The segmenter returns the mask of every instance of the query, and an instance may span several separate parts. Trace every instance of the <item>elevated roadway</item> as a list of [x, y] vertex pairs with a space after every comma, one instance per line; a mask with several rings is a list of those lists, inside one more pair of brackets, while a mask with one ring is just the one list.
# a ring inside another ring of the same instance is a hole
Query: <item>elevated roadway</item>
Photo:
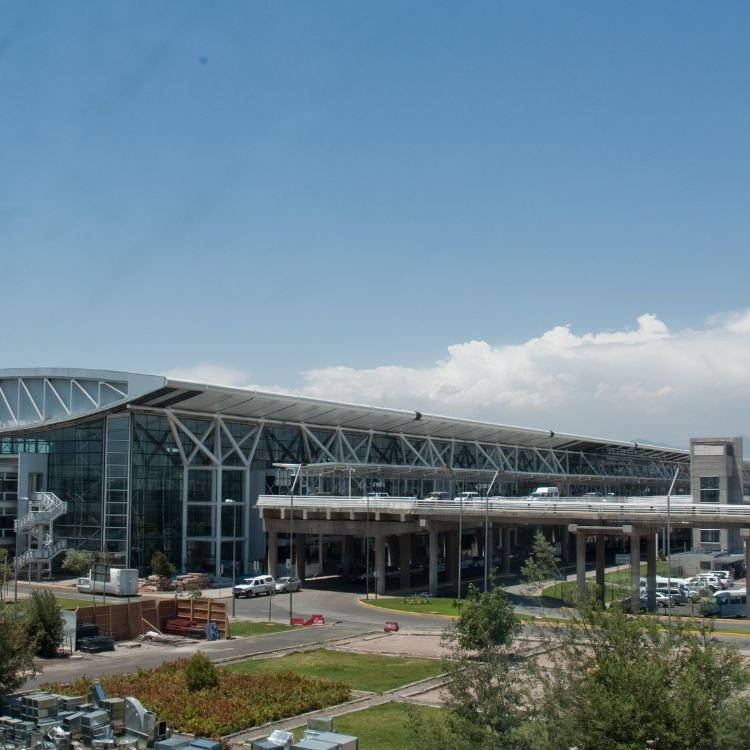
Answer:
[[[602, 591], [604, 582], [604, 541], [607, 536], [624, 536], [630, 538], [630, 547], [639, 553], [631, 556], [631, 574], [633, 605], [639, 606], [641, 538], [646, 540], [647, 577], [651, 579], [650, 596], [655, 590], [656, 566], [656, 531], [666, 528], [737, 528], [745, 541], [746, 564], [750, 570], [750, 504], [695, 503], [690, 496], [673, 496], [534, 499], [499, 497], [441, 501], [403, 497], [381, 497], [264, 495], [257, 500], [264, 526], [269, 535], [269, 569], [276, 570], [278, 534], [292, 534], [303, 539], [305, 534], [340, 535], [346, 540], [357, 536], [375, 539], [375, 584], [379, 593], [384, 593], [386, 564], [385, 539], [391, 537], [401, 559], [408, 559], [411, 534], [429, 534], [428, 580], [430, 593], [437, 594], [439, 555], [438, 533], [444, 534], [445, 559], [450, 579], [460, 578], [460, 535], [463, 530], [485, 526], [502, 528], [503, 572], [509, 571], [511, 528], [519, 526], [562, 526], [575, 536], [578, 587], [582, 594], [585, 590], [586, 541], [594, 537], [596, 541], [596, 579]], [[409, 565], [401, 565], [401, 585], [406, 588], [409, 584]], [[302, 549], [297, 538], [297, 558]]]

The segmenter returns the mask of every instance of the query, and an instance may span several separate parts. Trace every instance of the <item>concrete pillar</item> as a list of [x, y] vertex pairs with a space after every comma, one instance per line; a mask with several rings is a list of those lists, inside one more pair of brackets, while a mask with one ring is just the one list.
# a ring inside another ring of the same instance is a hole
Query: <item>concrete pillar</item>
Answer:
[[561, 554], [561, 560], [564, 564], [569, 562], [570, 547], [569, 542], [569, 532], [567, 526], [562, 526], [560, 530]]
[[[750, 529], [741, 529], [740, 532], [744, 542], [745, 556], [746, 580], [748, 575], [750, 575]], [[746, 608], [746, 617], [750, 620], [750, 597], [746, 597], [747, 601]]]
[[649, 533], [646, 538], [647, 542], [646, 546], [647, 554], [647, 601], [649, 609], [655, 608], [656, 604], [656, 543], [654, 533]]
[[306, 538], [306, 534], [295, 534], [295, 552], [296, 574], [303, 583], [306, 579], [306, 559], [305, 554]]
[[437, 596], [438, 592], [438, 534], [437, 530], [431, 528], [429, 531], [429, 560], [428, 583], [428, 593], [432, 596]]
[[605, 538], [603, 534], [596, 534], [596, 572], [597, 600], [603, 605], [605, 602]]
[[511, 531], [510, 527], [502, 527], [502, 575], [510, 575], [511, 549]]
[[386, 579], [385, 575], [386, 561], [386, 555], [385, 536], [381, 534], [376, 533], [375, 540], [375, 553], [376, 593], [381, 595], [385, 593], [385, 589]]
[[277, 569], [278, 567], [278, 531], [268, 531], [267, 566], [268, 574], [274, 577], [278, 575]]
[[354, 537], [350, 535], [345, 535], [343, 538], [342, 553], [342, 572], [345, 578], [351, 575], [354, 564]]
[[585, 534], [581, 532], [576, 532], [576, 551], [577, 595], [580, 600], [584, 600], [586, 596], [586, 538]]
[[400, 553], [401, 551], [399, 541], [399, 535], [389, 535], [387, 539], [387, 563], [398, 568], [400, 565]]
[[446, 580], [452, 584], [456, 583], [458, 579], [458, 531], [444, 532], [445, 546], [446, 572]]
[[413, 534], [402, 534], [398, 536], [399, 544], [400, 587], [403, 589], [408, 589], [411, 583], [410, 580], [411, 560], [410, 555], [412, 544], [412, 540]]
[[631, 589], [631, 608], [632, 612], [636, 613], [640, 611], [640, 531], [634, 528], [630, 536], [630, 567]]

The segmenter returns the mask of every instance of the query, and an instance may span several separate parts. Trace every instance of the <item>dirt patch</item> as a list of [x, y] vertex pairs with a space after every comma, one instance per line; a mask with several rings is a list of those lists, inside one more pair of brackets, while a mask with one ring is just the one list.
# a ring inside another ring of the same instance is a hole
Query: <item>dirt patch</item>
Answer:
[[333, 646], [338, 650], [366, 653], [371, 653], [439, 659], [449, 654], [440, 644], [441, 638], [440, 634], [383, 633], [384, 634], [359, 639], [355, 639]]

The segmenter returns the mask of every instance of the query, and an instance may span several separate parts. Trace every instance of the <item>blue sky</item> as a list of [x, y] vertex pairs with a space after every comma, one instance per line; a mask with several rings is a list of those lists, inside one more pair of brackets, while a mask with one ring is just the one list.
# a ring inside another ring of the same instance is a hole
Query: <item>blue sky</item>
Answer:
[[750, 57], [747, 3], [443, 2], [101, 2], [0, 0], [0, 271], [3, 279], [4, 367], [75, 366], [175, 374], [455, 415], [626, 439], [638, 438], [682, 444], [698, 433], [744, 434], [750, 412], [742, 402], [750, 373], [748, 299]]

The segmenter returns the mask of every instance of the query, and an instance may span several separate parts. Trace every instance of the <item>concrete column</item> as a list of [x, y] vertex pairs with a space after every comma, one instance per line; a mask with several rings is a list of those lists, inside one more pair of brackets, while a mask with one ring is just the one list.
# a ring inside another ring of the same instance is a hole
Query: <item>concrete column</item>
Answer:
[[400, 576], [400, 587], [407, 590], [410, 586], [410, 579], [411, 559], [410, 555], [412, 544], [412, 540], [413, 534], [402, 534], [398, 536], [399, 542], [399, 554]]
[[[741, 529], [740, 532], [744, 542], [745, 556], [746, 578], [750, 573], [750, 529]], [[747, 601], [746, 608], [746, 617], [750, 620], [750, 597], [746, 597]]]
[[397, 567], [400, 565], [400, 552], [401, 552], [399, 540], [399, 535], [389, 535], [387, 539], [387, 564]]
[[278, 531], [268, 531], [267, 567], [268, 574], [274, 577], [277, 577], [278, 559]]
[[344, 577], [348, 577], [352, 571], [354, 563], [354, 537], [350, 535], [346, 535], [343, 537], [342, 562], [342, 572]]
[[567, 526], [562, 526], [560, 530], [561, 554], [561, 560], [564, 564], [569, 562], [570, 547], [569, 542], [569, 532]]
[[502, 575], [510, 575], [511, 549], [511, 531], [510, 527], [502, 527]]
[[306, 558], [305, 556], [306, 534], [295, 534], [295, 552], [296, 574], [303, 583], [306, 579]]
[[631, 589], [631, 610], [635, 613], [640, 612], [640, 534], [639, 530], [633, 529], [630, 536], [630, 567]]
[[431, 596], [437, 596], [438, 592], [438, 534], [437, 530], [431, 528], [429, 531], [429, 561], [428, 584], [428, 591]]
[[376, 533], [375, 540], [375, 561], [376, 583], [376, 590], [377, 594], [384, 594], [386, 581], [385, 573], [386, 563], [386, 554], [385, 539], [384, 535]]
[[601, 604], [605, 604], [605, 538], [603, 534], [596, 534], [596, 573], [597, 599]]
[[324, 572], [324, 553], [323, 540], [324, 538], [322, 534], [318, 534], [318, 567], [319, 573], [317, 574], [323, 576]]
[[586, 596], [586, 538], [585, 534], [581, 532], [576, 532], [576, 551], [577, 595], [580, 600], [584, 600]]
[[449, 532], [444, 532], [445, 544], [446, 572], [446, 580], [454, 585], [458, 579], [458, 531], [451, 531]]
[[656, 545], [654, 533], [649, 533], [646, 537], [647, 542], [646, 546], [647, 552], [647, 602], [650, 609], [656, 607]]

